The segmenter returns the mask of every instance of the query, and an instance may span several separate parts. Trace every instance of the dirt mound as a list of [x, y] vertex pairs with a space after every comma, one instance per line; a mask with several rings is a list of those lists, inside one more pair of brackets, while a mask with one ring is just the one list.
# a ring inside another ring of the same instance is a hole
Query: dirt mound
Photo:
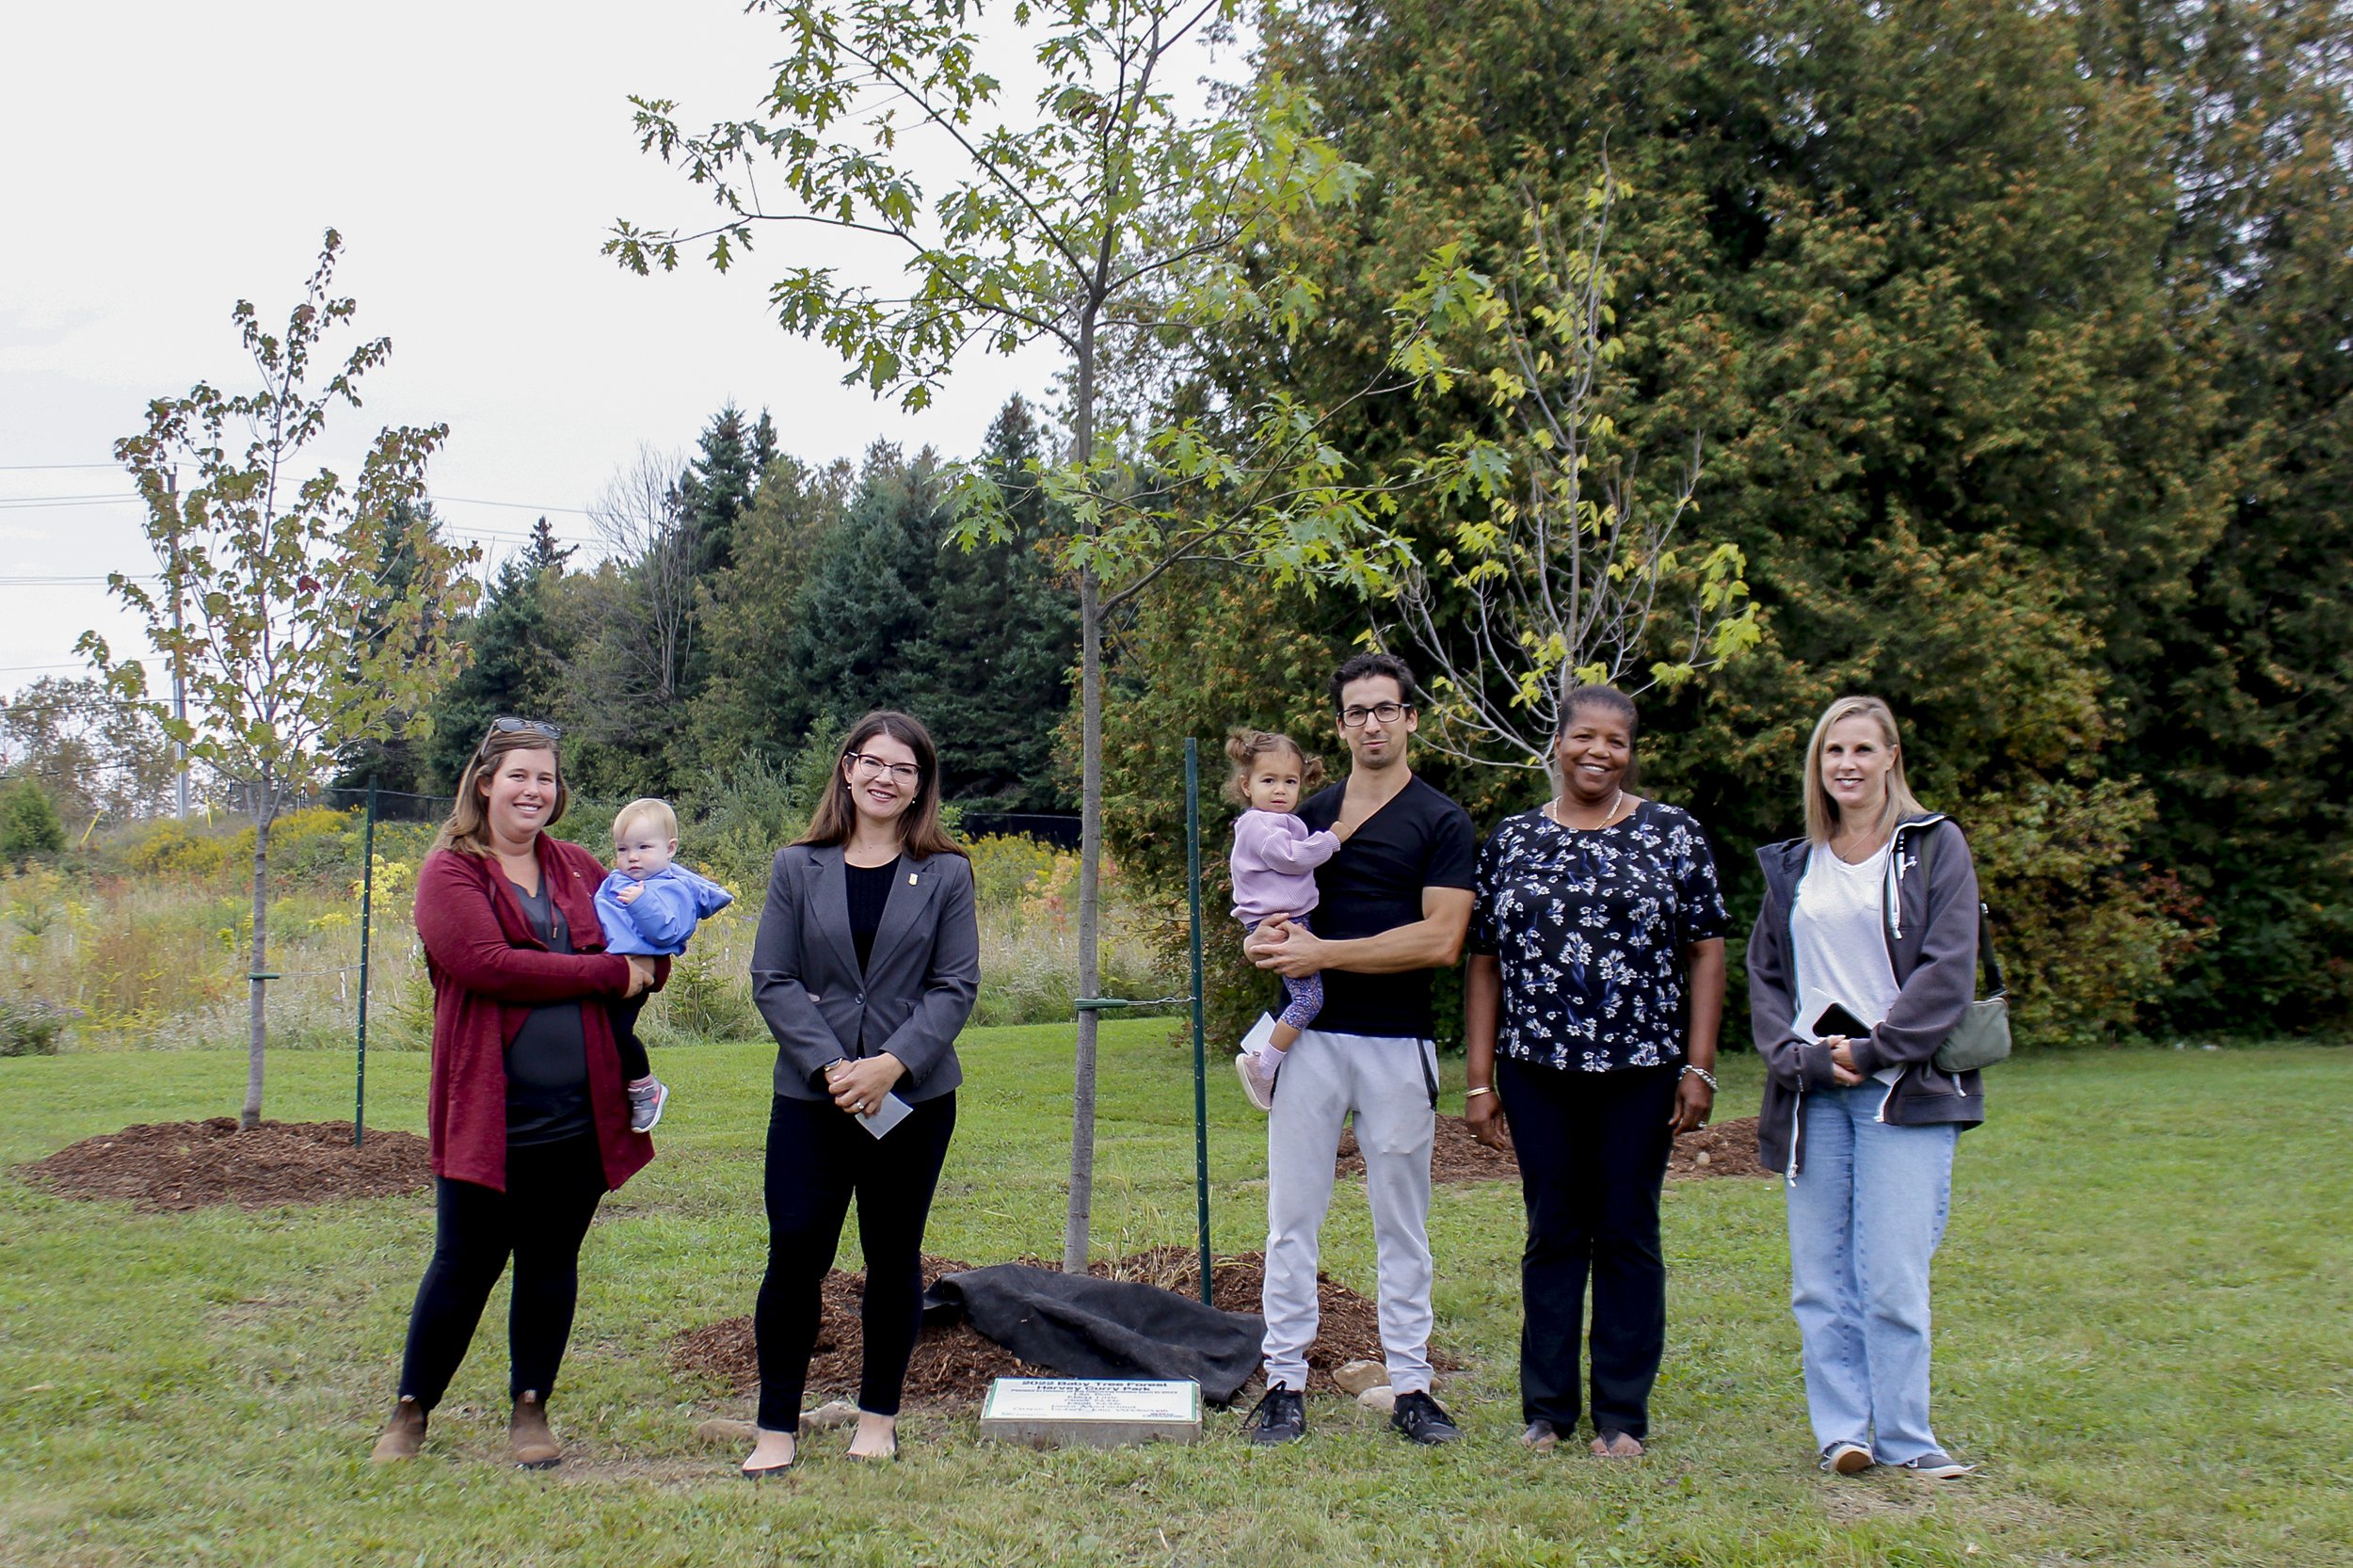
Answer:
[[1678, 1138], [1670, 1158], [1669, 1174], [1673, 1176], [1695, 1177], [1771, 1176], [1758, 1160], [1757, 1117], [1744, 1117], [1714, 1124]]
[[425, 1187], [431, 1179], [427, 1141], [402, 1131], [369, 1131], [362, 1146], [353, 1147], [351, 1122], [292, 1124], [265, 1121], [241, 1133], [234, 1118], [221, 1117], [197, 1122], [137, 1125], [75, 1144], [19, 1169], [24, 1178], [68, 1197], [129, 1201], [141, 1212], [184, 1211], [226, 1203], [257, 1208], [405, 1193]]
[[[925, 1325], [915, 1348], [904, 1389], [909, 1402], [953, 1410], [976, 1406], [998, 1376], [1049, 1376], [1048, 1369], [1026, 1365], [964, 1322], [947, 1326]], [[831, 1397], [856, 1398], [862, 1341], [858, 1314], [863, 1275], [834, 1270], [823, 1282], [821, 1324], [808, 1375], [809, 1402]], [[1310, 1389], [1331, 1393], [1333, 1369], [1352, 1360], [1381, 1358], [1374, 1302], [1319, 1275], [1321, 1327], [1310, 1359]], [[744, 1315], [678, 1335], [670, 1345], [673, 1364], [683, 1372], [715, 1377], [742, 1396], [757, 1391], [758, 1378], [752, 1319]], [[1111, 1262], [1097, 1260], [1089, 1271], [1099, 1276], [1139, 1280], [1191, 1296], [1198, 1291], [1197, 1256], [1187, 1249], [1164, 1246]], [[1212, 1300], [1223, 1310], [1257, 1313], [1263, 1279], [1263, 1256], [1255, 1252], [1212, 1262]], [[927, 1256], [921, 1265], [925, 1285], [972, 1265]], [[1434, 1350], [1431, 1360], [1443, 1369], [1459, 1364]]]
[[[1767, 1175], [1756, 1160], [1756, 1118], [1748, 1117], [1713, 1125], [1678, 1138], [1670, 1156], [1669, 1174], [1679, 1178]], [[1440, 1116], [1437, 1122], [1433, 1156], [1433, 1178], [1440, 1183], [1464, 1183], [1489, 1180], [1518, 1180], [1516, 1155], [1480, 1144], [1461, 1117]], [[1364, 1163], [1352, 1130], [1342, 1135], [1337, 1169], [1342, 1174], [1362, 1176]]]

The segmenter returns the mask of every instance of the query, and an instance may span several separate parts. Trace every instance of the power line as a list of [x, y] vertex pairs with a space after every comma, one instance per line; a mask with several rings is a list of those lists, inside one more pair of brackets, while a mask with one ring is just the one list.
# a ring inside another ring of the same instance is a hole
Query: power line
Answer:
[[0, 472], [21, 472], [42, 471], [118, 469], [123, 465], [113, 462], [99, 463], [51, 463], [0, 464]]

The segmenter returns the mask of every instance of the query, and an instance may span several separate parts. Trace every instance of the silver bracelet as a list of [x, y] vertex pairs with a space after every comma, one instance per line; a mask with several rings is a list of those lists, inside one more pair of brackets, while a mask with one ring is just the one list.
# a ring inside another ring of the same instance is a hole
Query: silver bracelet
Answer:
[[1696, 1075], [1704, 1080], [1712, 1092], [1718, 1089], [1718, 1081], [1714, 1074], [1707, 1069], [1693, 1064], [1686, 1064], [1681, 1070], [1681, 1075]]

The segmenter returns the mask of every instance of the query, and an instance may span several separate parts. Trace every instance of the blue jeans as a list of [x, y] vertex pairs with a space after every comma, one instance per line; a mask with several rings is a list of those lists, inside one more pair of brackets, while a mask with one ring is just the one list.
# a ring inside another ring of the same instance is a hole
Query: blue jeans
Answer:
[[1899, 1464], [1942, 1448], [1929, 1427], [1930, 1357], [1929, 1268], [1947, 1222], [1957, 1126], [1894, 1126], [1876, 1119], [1890, 1089], [1873, 1080], [1856, 1087], [1806, 1091], [1802, 1103], [1802, 1170], [1786, 1188], [1794, 1313], [1800, 1326], [1810, 1417], [1818, 1447], [1860, 1443], [1881, 1464]]

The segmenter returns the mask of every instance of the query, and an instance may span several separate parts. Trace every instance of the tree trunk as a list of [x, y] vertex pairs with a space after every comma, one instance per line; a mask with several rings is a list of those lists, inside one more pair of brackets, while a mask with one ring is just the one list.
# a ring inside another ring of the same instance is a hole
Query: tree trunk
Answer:
[[[1082, 824], [1079, 897], [1079, 987], [1081, 997], [1099, 996], [1098, 927], [1102, 826], [1101, 628], [1098, 606], [1099, 585], [1092, 570], [1080, 576], [1081, 659]], [[1064, 1272], [1083, 1274], [1088, 1261], [1093, 1172], [1098, 1012], [1083, 1008], [1076, 1019], [1071, 1170], [1064, 1259]]]
[[266, 982], [259, 977], [266, 971], [267, 939], [267, 857], [270, 828], [277, 803], [273, 785], [264, 778], [255, 815], [256, 830], [252, 888], [252, 935], [249, 968], [249, 1023], [248, 1071], [246, 1096], [240, 1115], [240, 1129], [248, 1130], [258, 1125], [262, 1112], [264, 1069]]
[[[1081, 998], [1099, 997], [1098, 921], [1102, 823], [1102, 775], [1100, 582], [1091, 566], [1080, 570], [1079, 583], [1081, 637], [1081, 844], [1079, 895], [1079, 993]], [[1094, 1131], [1099, 1014], [1092, 1008], [1081, 1008], [1076, 1018], [1071, 1167], [1064, 1256], [1064, 1272], [1083, 1275], [1088, 1260], [1094, 1157]], [[1092, 461], [1096, 315], [1102, 302], [1099, 293], [1092, 298], [1080, 320], [1074, 371], [1072, 456], [1081, 466]]]

